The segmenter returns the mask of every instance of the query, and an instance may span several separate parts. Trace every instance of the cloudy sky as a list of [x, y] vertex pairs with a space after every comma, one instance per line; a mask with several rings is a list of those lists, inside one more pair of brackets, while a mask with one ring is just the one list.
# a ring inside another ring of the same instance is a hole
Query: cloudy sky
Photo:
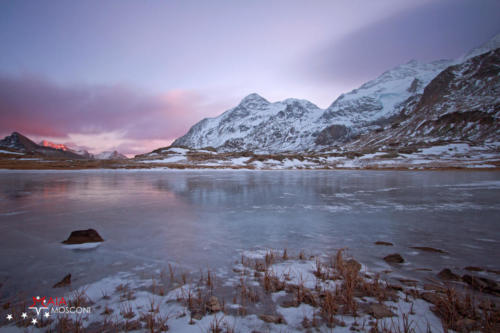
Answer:
[[115, 149], [128, 154], [142, 153], [168, 144], [200, 119], [217, 115], [236, 104], [249, 93], [256, 92], [272, 101], [293, 97], [307, 99], [321, 107], [328, 107], [340, 93], [349, 91], [392, 67], [413, 59], [424, 61], [457, 57], [488, 40], [500, 31], [500, 0], [324, 0], [259, 0], [193, 1], [189, 0], [149, 1], [100, 0], [72, 1], [7, 1], [0, 1], [0, 136], [18, 131], [37, 140], [44, 138], [57, 142], [83, 146], [94, 152]]

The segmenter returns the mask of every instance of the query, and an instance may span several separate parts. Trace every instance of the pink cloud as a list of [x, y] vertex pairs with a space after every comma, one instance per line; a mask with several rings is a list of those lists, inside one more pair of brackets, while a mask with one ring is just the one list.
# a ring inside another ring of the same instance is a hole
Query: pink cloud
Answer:
[[[189, 127], [204, 117], [216, 115], [224, 110], [223, 106], [210, 101], [207, 96], [195, 91], [185, 90], [173, 90], [160, 94], [149, 94], [123, 85], [105, 86], [76, 85], [70, 86], [61, 86], [38, 77], [29, 76], [17, 77], [0, 76], [0, 133], [5, 134], [15, 131], [39, 138], [47, 137], [64, 142], [72, 141], [78, 145], [84, 145], [94, 151], [114, 148], [130, 154], [144, 152], [157, 148], [152, 144], [169, 143], [186, 132]], [[108, 140], [99, 147], [99, 140], [91, 140], [108, 134]]]

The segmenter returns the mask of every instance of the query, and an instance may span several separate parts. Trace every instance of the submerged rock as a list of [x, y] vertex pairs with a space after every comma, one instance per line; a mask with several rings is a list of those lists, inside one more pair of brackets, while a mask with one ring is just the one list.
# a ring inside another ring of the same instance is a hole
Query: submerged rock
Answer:
[[460, 276], [452, 272], [450, 269], [446, 268], [442, 270], [437, 274], [439, 278], [443, 280], [447, 280], [460, 281]]
[[420, 250], [425, 252], [440, 253], [444, 254], [448, 252], [446, 252], [440, 249], [430, 247], [420, 246], [415, 246], [410, 248]]
[[473, 266], [468, 266], [464, 268], [464, 269], [468, 271], [481, 272], [485, 270], [479, 267]]
[[487, 278], [481, 277], [477, 277], [469, 275], [468, 276], [467, 274], [462, 276], [462, 280], [473, 288], [479, 291], [492, 294], [498, 296], [500, 296], [500, 287], [496, 281]]
[[388, 246], [393, 246], [393, 243], [389, 242], [381, 241], [377, 241], [373, 244], [377, 245]]
[[71, 284], [71, 274], [67, 274], [64, 278], [53, 286], [53, 288], [58, 288], [67, 286]]
[[97, 232], [96, 230], [92, 229], [89, 229], [85, 230], [80, 230], [72, 231], [68, 239], [62, 242], [64, 244], [79, 244], [97, 242], [102, 242], [104, 241], [101, 237]]
[[404, 261], [403, 257], [399, 254], [395, 253], [397, 254], [393, 254], [387, 255], [387, 256], [383, 258], [386, 262], [391, 263], [403, 263]]
[[498, 275], [500, 275], [500, 270], [497, 270], [487, 269], [487, 272], [492, 273]]

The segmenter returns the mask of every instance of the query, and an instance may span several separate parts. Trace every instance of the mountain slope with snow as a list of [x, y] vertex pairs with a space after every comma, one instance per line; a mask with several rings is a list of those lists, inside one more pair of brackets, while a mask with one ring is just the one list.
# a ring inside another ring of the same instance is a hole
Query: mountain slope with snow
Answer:
[[[429, 84], [442, 72], [454, 66], [458, 66], [500, 47], [500, 33], [488, 42], [455, 60], [441, 60], [428, 63], [423, 63], [413, 60], [385, 72], [377, 78], [364, 84], [358, 88], [337, 98], [327, 109], [323, 110], [304, 100], [289, 99], [279, 102], [271, 103], [257, 94], [252, 94], [244, 98], [239, 105], [214, 118], [207, 118], [194, 125], [187, 134], [174, 141], [173, 146], [184, 146], [197, 149], [205, 147], [213, 147], [223, 151], [239, 151], [250, 150], [264, 152], [275, 152], [317, 150], [340, 144], [344, 145], [368, 134], [383, 131], [386, 126], [397, 126], [415, 112], [427, 114], [421, 117], [430, 117], [419, 105]], [[460, 100], [466, 95], [476, 96], [476, 101], [468, 101], [467, 106], [488, 102], [474, 94], [472, 89], [466, 89], [453, 94], [453, 99]], [[498, 70], [493, 66], [492, 71]], [[454, 93], [452, 87], [449, 92]]]
[[94, 158], [100, 160], [115, 160], [126, 159], [128, 158], [124, 155], [120, 153], [115, 150], [116, 151], [105, 151], [94, 155]]
[[6, 137], [2, 140], [0, 140], [0, 147], [8, 148], [18, 152], [39, 155], [47, 157], [61, 158], [80, 159], [84, 157], [70, 150], [65, 150], [48, 146], [43, 145], [39, 145], [34, 142], [25, 136], [17, 132], [13, 132], [11, 135]]
[[443, 70], [450, 65], [453, 61], [443, 60], [427, 64], [412, 60], [406, 64], [398, 66], [384, 73], [377, 78], [362, 85], [361, 87], [339, 97], [327, 108], [321, 118], [325, 124], [340, 124], [351, 128], [356, 131], [361, 131], [363, 127], [369, 126], [398, 115], [401, 111], [407, 101], [414, 99], [423, 92], [426, 85]]
[[65, 151], [71, 152], [79, 155], [87, 159], [92, 159], [93, 155], [88, 152], [88, 151], [84, 149], [72, 148], [64, 144], [59, 144], [51, 142], [46, 140], [42, 140], [39, 145], [44, 147], [48, 147], [60, 150]]
[[250, 94], [242, 100], [238, 106], [227, 111], [215, 118], [207, 118], [194, 125], [186, 135], [176, 140], [172, 145], [177, 146], [186, 146], [194, 148], [215, 147], [225, 150], [258, 150], [263, 149], [277, 151], [296, 149], [300, 147], [304, 148], [313, 143], [313, 135], [317, 128], [315, 122], [321, 115], [323, 111], [315, 105], [305, 100], [289, 99], [279, 102], [271, 103], [257, 94]]
[[399, 123], [394, 124], [386, 130], [368, 134], [352, 144], [359, 146], [381, 145], [385, 144], [395, 146], [403, 143], [407, 145], [440, 141], [466, 141], [479, 145], [498, 144], [500, 135], [500, 47], [495, 50], [469, 59], [463, 63], [448, 67], [427, 85], [419, 101], [406, 112], [404, 120]]

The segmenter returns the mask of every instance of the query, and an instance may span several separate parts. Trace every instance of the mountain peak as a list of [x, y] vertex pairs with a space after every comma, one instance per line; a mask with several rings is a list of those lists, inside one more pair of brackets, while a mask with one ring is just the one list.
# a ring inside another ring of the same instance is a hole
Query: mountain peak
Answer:
[[239, 105], [249, 107], [267, 105], [271, 103], [257, 93], [252, 93], [242, 99]]
[[25, 138], [25, 136], [18, 132], [15, 131], [11, 133], [10, 137], [17, 138], [15, 137], [20, 138]]
[[44, 147], [48, 147], [65, 151], [67, 151], [71, 150], [69, 147], [64, 144], [59, 144], [51, 142], [47, 140], [42, 140], [39, 144], [39, 145]]
[[6, 137], [2, 140], [0, 140], [0, 146], [19, 150], [24, 151], [31, 151], [35, 150], [38, 146], [38, 145], [23, 135], [18, 132], [13, 132], [11, 135]]
[[413, 66], [417, 66], [419, 63], [419, 61], [413, 58], [414, 59], [409, 60], [406, 64], [406, 65]]
[[500, 33], [498, 33], [489, 40], [480, 46], [475, 48], [470, 51], [463, 57], [465, 59], [460, 59], [460, 61], [463, 61], [471, 58], [484, 53], [500, 48]]
[[126, 159], [128, 158], [124, 155], [115, 150], [113, 151], [105, 151], [98, 154], [94, 155], [95, 159], [102, 160], [110, 159], [113, 160], [122, 159]]

